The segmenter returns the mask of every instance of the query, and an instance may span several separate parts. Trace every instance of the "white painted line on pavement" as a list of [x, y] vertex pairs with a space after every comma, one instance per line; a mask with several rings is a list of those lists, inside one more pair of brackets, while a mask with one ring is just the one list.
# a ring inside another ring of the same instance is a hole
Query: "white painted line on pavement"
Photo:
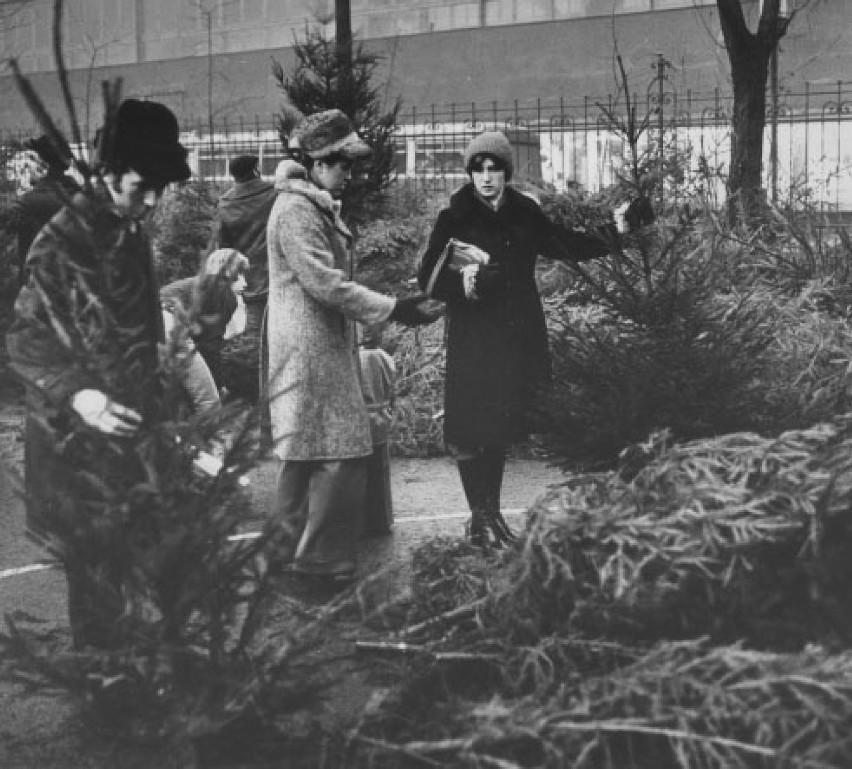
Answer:
[[[393, 523], [420, 523], [456, 519], [465, 519], [470, 516], [470, 512], [454, 512], [428, 516], [404, 516], [395, 518]], [[235, 535], [228, 536], [228, 541], [241, 541], [254, 539], [260, 536], [260, 532], [246, 532]], [[505, 509], [500, 512], [506, 515], [517, 515], [527, 512], [528, 508], [515, 508], [513, 509]]]
[[[470, 517], [470, 512], [455, 512], [442, 514], [426, 516], [406, 516], [395, 518], [393, 522], [400, 523], [413, 523], [457, 519]], [[505, 515], [515, 515], [527, 512], [528, 508], [514, 508], [512, 509], [503, 509], [501, 512]]]
[[52, 569], [55, 565], [48, 563], [36, 563], [20, 567], [7, 569], [0, 571], [0, 579], [3, 579], [27, 573], [35, 572]]
[[[399, 524], [416, 523], [424, 523], [437, 521], [469, 518], [470, 512], [453, 512], [449, 513], [427, 516], [404, 516], [395, 518], [394, 522]], [[36, 563], [22, 567], [0, 570], [0, 580], [24, 574], [46, 570], [54, 568], [54, 564], [44, 563]], [[246, 532], [230, 536], [228, 540], [234, 542], [255, 539], [260, 536], [260, 532]], [[528, 508], [513, 508], [501, 510], [506, 515], [517, 515], [526, 512]]]

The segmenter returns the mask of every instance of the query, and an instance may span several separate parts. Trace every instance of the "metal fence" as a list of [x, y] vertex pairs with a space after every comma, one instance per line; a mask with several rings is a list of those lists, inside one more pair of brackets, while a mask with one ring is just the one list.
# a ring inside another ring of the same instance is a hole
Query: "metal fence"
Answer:
[[[594, 192], [615, 183], [631, 159], [626, 137], [613, 127], [612, 116], [624, 115], [627, 102], [623, 95], [577, 100], [539, 99], [527, 102], [450, 104], [405, 108], [398, 120], [395, 166], [398, 184], [446, 192], [464, 181], [463, 150], [472, 137], [482, 130], [498, 128], [506, 133], [514, 149], [517, 177], [544, 181], [561, 190], [574, 183]], [[852, 84], [839, 81], [829, 86], [808, 84], [777, 94], [777, 108], [767, 108], [764, 167], [766, 188], [779, 199], [806, 194], [824, 211], [852, 212]], [[639, 151], [678, 159], [681, 177], [674, 195], [698, 184], [723, 196], [730, 148], [731, 95], [719, 91], [679, 93], [670, 86], [662, 65], [644, 93], [630, 95], [638, 116], [646, 124], [639, 141]], [[262, 174], [270, 178], [283, 155], [275, 115], [217, 123], [211, 132], [206, 120], [184, 123], [183, 141], [190, 151], [190, 163], [197, 178], [227, 183], [229, 161], [236, 155], [250, 152], [259, 156]], [[5, 174], [0, 167], [0, 193], [13, 194], [16, 184], [9, 160], [25, 135], [0, 132], [0, 164], [6, 161]]]
[[[447, 190], [463, 178], [462, 153], [469, 139], [479, 131], [494, 128], [504, 131], [514, 146], [517, 175], [544, 181], [562, 190], [574, 182], [593, 193], [612, 184], [627, 173], [632, 154], [626, 135], [613, 124], [626, 118], [627, 98], [610, 95], [573, 102], [562, 99], [538, 99], [531, 103], [450, 105], [406, 110], [400, 117], [397, 171], [403, 181]], [[766, 189], [777, 201], [806, 196], [825, 211], [852, 211], [852, 83], [839, 81], [829, 86], [805, 84], [800, 89], [783, 91], [767, 104], [763, 165]], [[732, 97], [718, 89], [708, 93], [686, 92], [680, 95], [663, 79], [653, 79], [644, 93], [631, 94], [630, 100], [644, 129], [639, 136], [638, 154], [659, 156], [678, 163], [678, 184], [668, 187], [672, 194], [684, 193], [699, 186], [723, 199], [731, 146]]]

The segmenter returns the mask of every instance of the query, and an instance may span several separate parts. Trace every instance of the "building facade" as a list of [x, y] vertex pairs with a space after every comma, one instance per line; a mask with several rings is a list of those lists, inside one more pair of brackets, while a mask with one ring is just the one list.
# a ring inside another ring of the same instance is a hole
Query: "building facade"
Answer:
[[[69, 67], [86, 69], [94, 65], [121, 65], [204, 56], [211, 41], [217, 55], [284, 48], [308, 25], [321, 24], [333, 34], [333, 2], [326, 0], [106, 0], [67, 0], [63, 28]], [[475, 0], [433, 0], [427, 3], [408, 0], [355, 0], [351, 3], [352, 29], [361, 39], [376, 39], [503, 26], [628, 15], [715, 5], [715, 0]], [[51, 46], [52, 0], [24, 0], [0, 31], [0, 46], [7, 56], [16, 56], [27, 71], [50, 71], [54, 68]]]
[[[715, 0], [474, 0], [352, 0], [352, 30], [366, 46], [382, 55], [381, 77], [389, 98], [401, 97], [406, 109], [428, 110], [431, 105], [528, 103], [538, 98], [576, 100], [585, 97], [602, 98], [616, 90], [613, 52], [616, 45], [627, 67], [632, 89], [644, 90], [660, 52], [672, 65], [668, 76], [681, 92], [728, 88], [728, 68], [719, 32]], [[292, 43], [309, 26], [320, 26], [333, 36], [333, 0], [66, 0], [63, 37], [74, 96], [87, 124], [95, 125], [100, 117], [99, 81], [120, 75], [125, 81], [125, 95], [160, 99], [176, 110], [183, 122], [204, 122], [212, 114], [216, 120], [253, 121], [276, 112], [281, 100], [269, 67], [272, 58], [287, 67], [293, 64]], [[781, 46], [780, 82], [809, 80], [820, 84], [843, 78], [852, 57], [852, 4], [846, 0], [814, 0], [798, 18]], [[62, 113], [51, 48], [52, 0], [24, 0], [18, 10], [2, 19], [0, 46], [3, 58], [16, 57], [56, 115]], [[9, 77], [0, 78], [0, 129], [25, 128], [30, 119]], [[759, 2], [746, 2], [746, 11], [755, 18]]]

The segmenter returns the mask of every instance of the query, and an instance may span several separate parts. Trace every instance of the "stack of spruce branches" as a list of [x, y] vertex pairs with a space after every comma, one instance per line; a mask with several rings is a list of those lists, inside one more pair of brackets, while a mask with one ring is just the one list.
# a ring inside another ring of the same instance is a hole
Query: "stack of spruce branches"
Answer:
[[852, 418], [843, 418], [769, 439], [745, 432], [671, 447], [663, 434], [625, 453], [618, 471], [578, 476], [546, 495], [533, 508], [518, 546], [505, 553], [476, 556], [465, 548], [429, 547], [415, 558], [414, 610], [396, 636], [414, 656], [411, 678], [354, 739], [374, 766], [617, 767], [710, 767], [847, 766], [852, 757], [848, 731], [852, 709], [848, 654], [831, 652], [852, 638], [848, 593], [850, 553], [849, 510], [852, 505]]
[[[815, 767], [843, 769], [852, 757], [852, 680], [849, 653], [832, 655], [816, 649], [788, 655], [746, 650], [740, 646], [711, 646], [705, 641], [660, 644], [628, 664], [603, 674], [574, 677], [546, 694], [512, 698], [496, 695], [485, 701], [443, 701], [415, 729], [412, 722], [405, 724], [406, 737], [394, 743], [375, 734], [360, 734], [356, 739], [370, 752], [372, 767], [493, 767], [501, 769], [528, 767], [591, 769], [737, 769]], [[394, 709], [409, 703], [394, 701]]]
[[412, 330], [391, 326], [386, 335], [386, 346], [393, 354], [396, 366], [395, 397], [395, 411], [390, 440], [393, 454], [404, 456], [429, 456], [443, 453], [443, 426], [444, 368], [445, 352], [443, 340], [445, 324], [440, 321], [429, 326]]

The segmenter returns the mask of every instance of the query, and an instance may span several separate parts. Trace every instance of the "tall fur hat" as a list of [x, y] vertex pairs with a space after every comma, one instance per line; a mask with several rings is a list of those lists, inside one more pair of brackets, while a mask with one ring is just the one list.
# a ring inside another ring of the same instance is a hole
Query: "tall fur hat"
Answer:
[[339, 154], [350, 159], [367, 156], [372, 152], [371, 148], [359, 137], [348, 117], [340, 109], [331, 109], [306, 116], [296, 126], [291, 136], [291, 148], [296, 148], [317, 161], [334, 154]]
[[189, 178], [191, 171], [186, 159], [188, 152], [179, 140], [179, 128], [177, 119], [173, 112], [164, 105], [156, 102], [127, 99], [120, 104], [116, 112], [111, 157], [112, 162], [128, 166], [145, 178], [163, 183], [183, 181]]
[[499, 131], [485, 131], [474, 138], [469, 144], [464, 153], [463, 159], [466, 172], [470, 173], [474, 159], [477, 155], [487, 155], [497, 160], [504, 167], [506, 181], [510, 181], [514, 170], [513, 153], [511, 145], [505, 135]]

